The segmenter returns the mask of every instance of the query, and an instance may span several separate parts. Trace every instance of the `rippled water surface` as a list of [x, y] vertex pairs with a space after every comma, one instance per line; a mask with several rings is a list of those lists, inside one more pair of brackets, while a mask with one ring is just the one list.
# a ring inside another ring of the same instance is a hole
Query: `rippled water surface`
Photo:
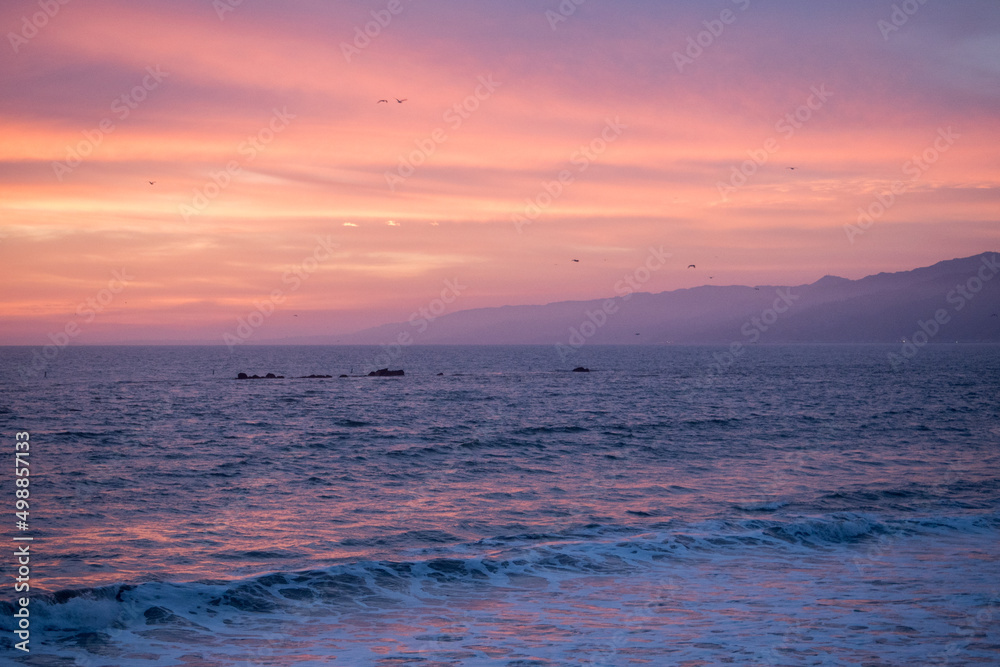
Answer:
[[[895, 373], [880, 346], [759, 347], [720, 369], [721, 347], [589, 347], [564, 362], [549, 347], [409, 348], [393, 362], [406, 377], [363, 378], [377, 350], [361, 348], [151, 348], [70, 348], [38, 379], [18, 375], [32, 350], [0, 348], [5, 382], [0, 397], [0, 423], [8, 443], [16, 430], [32, 434], [33, 653], [16, 652], [9, 631], [0, 640], [0, 651], [18, 664], [87, 665], [341, 665], [1000, 664], [1000, 467], [1000, 347], [931, 346]], [[239, 372], [286, 375], [276, 380], [234, 380]]]

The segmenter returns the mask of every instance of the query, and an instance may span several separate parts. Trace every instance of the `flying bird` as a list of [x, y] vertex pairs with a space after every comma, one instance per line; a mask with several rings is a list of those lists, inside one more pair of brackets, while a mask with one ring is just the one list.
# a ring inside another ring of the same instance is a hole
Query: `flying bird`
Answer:
[[148, 181], [150, 185], [155, 185], [155, 181]]
[[377, 101], [377, 105], [379, 103], [388, 103], [388, 100], [384, 99], [381, 99]]
[[396, 98], [397, 103], [401, 103], [400, 104], [406, 101], [408, 101], [408, 98], [400, 99]]
[[577, 263], [581, 260], [575, 259], [571, 260], [574, 262], [578, 262]]
[[686, 268], [693, 269], [697, 267], [693, 264], [690, 265]]
[[797, 167], [788, 167], [788, 169], [793, 170], [797, 169], [795, 168]]

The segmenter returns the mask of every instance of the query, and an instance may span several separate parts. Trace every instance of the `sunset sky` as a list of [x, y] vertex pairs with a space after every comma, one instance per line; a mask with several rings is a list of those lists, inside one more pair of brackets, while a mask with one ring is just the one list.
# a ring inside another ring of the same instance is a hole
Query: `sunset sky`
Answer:
[[[348, 332], [406, 318], [441, 295], [448, 279], [464, 286], [448, 310], [612, 296], [615, 283], [641, 265], [653, 247], [672, 254], [673, 263], [655, 272], [643, 288], [655, 292], [708, 284], [803, 284], [829, 274], [857, 278], [1000, 249], [1000, 2], [785, 1], [435, 0], [319, 1], [14, 0], [0, 4], [0, 152], [0, 344], [42, 345], [70, 322], [79, 327], [73, 343], [217, 342], [260, 303], [274, 307], [251, 342]], [[865, 228], [854, 227], [861, 207], [875, 214]]]

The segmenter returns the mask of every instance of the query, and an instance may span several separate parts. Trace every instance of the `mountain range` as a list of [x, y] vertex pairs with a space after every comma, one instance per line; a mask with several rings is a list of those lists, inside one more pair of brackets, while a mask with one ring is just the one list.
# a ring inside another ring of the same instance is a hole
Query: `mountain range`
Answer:
[[890, 343], [910, 340], [936, 342], [1000, 342], [1000, 253], [986, 252], [975, 256], [949, 260], [909, 271], [871, 275], [856, 281], [828, 275], [811, 284], [794, 286], [706, 286], [655, 293], [634, 292], [594, 300], [462, 310], [433, 318], [383, 325], [322, 342], [341, 344], [554, 344], [578, 347], [586, 343], [607, 344], [856, 343]]

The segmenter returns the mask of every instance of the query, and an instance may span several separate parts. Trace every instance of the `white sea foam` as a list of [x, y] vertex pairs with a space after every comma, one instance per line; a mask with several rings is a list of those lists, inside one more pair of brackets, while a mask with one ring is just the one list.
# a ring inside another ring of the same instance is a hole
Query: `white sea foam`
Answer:
[[[693, 394], [690, 383], [712, 359], [712, 349], [586, 349], [591, 376], [558, 371], [544, 349], [407, 349], [403, 382], [361, 378], [241, 383], [228, 378], [240, 371], [298, 376], [359, 368], [371, 351], [332, 348], [243, 350], [220, 359], [212, 349], [66, 349], [43, 384], [1, 390], [0, 429], [19, 430], [28, 422], [45, 425], [32, 435], [45, 475], [32, 478], [32, 498], [48, 509], [31, 606], [38, 640], [32, 660], [96, 667], [210, 665], [502, 665], [737, 664], [745, 665], [998, 663], [996, 565], [1000, 528], [1000, 447], [994, 421], [1000, 353], [925, 350], [915, 376], [886, 375], [882, 348], [762, 348], [747, 351], [737, 368]], [[14, 654], [9, 634], [0, 635], [0, 661]], [[225, 378], [206, 369], [230, 363]]]

